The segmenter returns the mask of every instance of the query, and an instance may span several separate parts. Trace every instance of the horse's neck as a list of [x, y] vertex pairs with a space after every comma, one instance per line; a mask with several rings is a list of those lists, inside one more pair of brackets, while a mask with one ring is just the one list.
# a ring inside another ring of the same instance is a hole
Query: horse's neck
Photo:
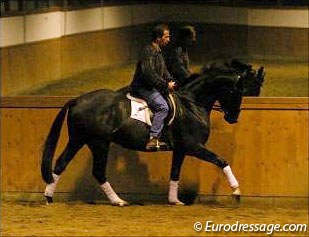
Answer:
[[201, 92], [195, 93], [191, 91], [186, 91], [188, 92], [176, 93], [175, 92], [175, 97], [177, 101], [177, 106], [180, 110], [181, 106], [184, 106], [192, 111], [196, 111], [201, 110], [206, 111], [210, 114], [216, 100], [213, 95], [208, 95], [207, 96], [205, 92]]
[[197, 106], [204, 107], [204, 109], [205, 109], [209, 111], [211, 110], [216, 100], [215, 96], [212, 93], [211, 94], [207, 88], [206, 90], [204, 86], [199, 86], [201, 87], [193, 87], [186, 90], [182, 90], [179, 94], [179, 96], [181, 99], [182, 100], [190, 101], [191, 102]]
[[207, 129], [209, 125], [209, 119], [212, 106], [212, 105], [208, 108], [203, 105], [199, 104], [191, 98], [187, 96], [176, 94], [176, 102], [177, 106], [176, 115], [175, 121], [179, 121], [177, 122], [181, 123], [184, 121], [189, 121], [194, 122], [195, 125], [199, 124], [201, 130], [202, 129]]

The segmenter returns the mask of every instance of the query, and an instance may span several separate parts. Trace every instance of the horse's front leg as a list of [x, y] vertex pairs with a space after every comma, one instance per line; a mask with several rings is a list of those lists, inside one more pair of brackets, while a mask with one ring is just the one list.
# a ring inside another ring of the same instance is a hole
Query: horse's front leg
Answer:
[[184, 159], [185, 155], [185, 151], [181, 149], [177, 148], [173, 151], [172, 165], [171, 169], [170, 178], [169, 189], [168, 200], [171, 205], [186, 205], [178, 199], [178, 192], [179, 180], [181, 169]]
[[188, 155], [196, 157], [204, 161], [210, 162], [214, 164], [223, 170], [223, 172], [227, 178], [229, 184], [233, 191], [231, 195], [239, 201], [241, 193], [240, 191], [239, 184], [236, 178], [233, 173], [231, 168], [227, 162], [211, 151], [207, 149], [202, 145], [198, 145], [188, 151]]

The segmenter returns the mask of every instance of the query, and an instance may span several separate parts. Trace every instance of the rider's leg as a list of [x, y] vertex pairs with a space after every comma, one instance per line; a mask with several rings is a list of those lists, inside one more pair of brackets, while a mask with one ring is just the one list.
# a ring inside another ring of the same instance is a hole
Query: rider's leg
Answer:
[[152, 125], [150, 131], [150, 136], [153, 137], [159, 137], [164, 125], [164, 121], [168, 114], [169, 108], [167, 103], [163, 96], [158, 92], [156, 92], [148, 99], [150, 99], [149, 104], [150, 108], [154, 111], [154, 115]]
[[161, 132], [164, 126], [164, 121], [168, 114], [169, 108], [167, 103], [165, 99], [158, 91], [154, 90], [150, 92], [148, 91], [143, 95], [154, 114], [151, 128], [150, 129], [150, 138], [146, 146], [146, 150], [150, 150], [159, 148], [159, 140], [158, 140], [161, 134]]

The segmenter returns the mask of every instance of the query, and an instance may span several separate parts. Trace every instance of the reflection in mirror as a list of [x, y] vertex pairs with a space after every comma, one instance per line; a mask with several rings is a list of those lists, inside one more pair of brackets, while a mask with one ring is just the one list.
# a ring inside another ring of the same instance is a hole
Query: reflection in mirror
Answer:
[[[25, 16], [15, 16], [5, 15], [1, 17], [2, 32], [5, 37], [1, 37], [1, 96], [38, 95], [76, 96], [93, 90], [105, 88], [115, 90], [128, 85], [132, 80], [136, 63], [140, 49], [148, 39], [150, 28], [155, 23], [155, 19], [165, 19], [172, 14], [173, 21], [169, 23], [171, 31], [171, 44], [177, 34], [177, 29], [194, 16], [197, 42], [190, 49], [190, 66], [193, 72], [198, 72], [209, 61], [219, 58], [241, 58], [252, 64], [254, 68], [264, 66], [266, 74], [260, 95], [262, 97], [308, 97], [308, 9], [300, 6], [294, 9], [281, 5], [279, 10], [277, 5], [260, 8], [234, 5], [236, 1], [223, 1], [233, 3], [228, 8], [213, 4], [199, 3], [198, 8], [196, 4], [172, 3], [177, 5], [176, 11], [159, 1], [149, 7], [148, 1], [142, 4], [125, 4], [119, 1], [111, 8], [112, 1], [91, 1], [96, 7], [80, 5], [73, 11], [67, 11], [61, 8], [63, 1], [44, 1], [44, 12], [24, 12]], [[4, 1], [0, 8], [4, 11], [17, 13], [26, 7], [31, 8], [33, 1], [26, 2], [20, 1]], [[227, 14], [231, 11], [238, 10], [238, 15]], [[223, 14], [232, 18], [222, 18]], [[38, 8], [42, 5], [32, 5]], [[104, 3], [109, 5], [99, 5]]]

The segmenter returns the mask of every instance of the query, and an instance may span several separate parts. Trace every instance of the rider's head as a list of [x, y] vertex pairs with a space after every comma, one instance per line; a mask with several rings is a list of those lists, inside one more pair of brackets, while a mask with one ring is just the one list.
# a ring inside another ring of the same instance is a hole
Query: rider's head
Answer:
[[186, 25], [186, 26], [181, 27], [179, 31], [178, 42], [184, 46], [189, 46], [193, 44], [196, 40], [196, 32], [194, 27], [190, 25]]
[[157, 43], [160, 47], [168, 44], [170, 40], [170, 34], [169, 27], [167, 25], [163, 24], [159, 24], [154, 27], [151, 33], [151, 38], [152, 42]]

